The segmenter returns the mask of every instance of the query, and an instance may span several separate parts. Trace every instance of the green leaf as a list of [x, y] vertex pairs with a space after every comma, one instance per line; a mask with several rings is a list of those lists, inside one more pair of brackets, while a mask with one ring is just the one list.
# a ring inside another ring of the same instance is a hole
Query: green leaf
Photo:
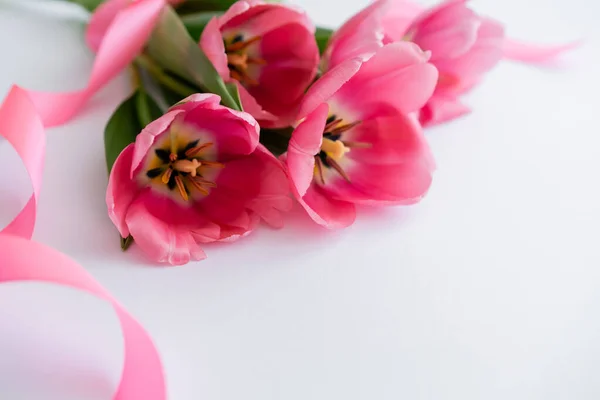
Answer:
[[208, 23], [213, 17], [219, 16], [223, 13], [212, 11], [207, 12], [199, 12], [183, 15], [181, 19], [189, 34], [195, 41], [199, 41], [199, 40], [204, 29]]
[[121, 152], [130, 144], [134, 142], [136, 137], [147, 123], [140, 121], [140, 117], [151, 122], [162, 115], [161, 111], [154, 101], [142, 91], [137, 91], [122, 103], [113, 114], [107, 124], [104, 135], [105, 153], [108, 172], [110, 172], [114, 163]]
[[239, 111], [244, 111], [242, 106], [241, 103], [241, 99], [239, 93], [238, 86], [234, 83], [228, 83], [225, 85], [227, 90], [236, 103], [240, 105], [240, 107]]
[[332, 29], [320, 27], [317, 27], [315, 34], [315, 38], [321, 55], [322, 54], [323, 54], [331, 37], [334, 32]]
[[175, 74], [188, 81], [200, 86], [205, 91], [219, 95], [224, 105], [233, 109], [241, 110], [241, 104], [232, 95], [208, 58], [189, 34], [181, 20], [171, 7], [165, 7], [158, 24], [150, 38], [147, 48], [147, 54], [162, 68]]
[[86, 9], [87, 11], [92, 12], [104, 1], [102, 0], [66, 0], [69, 2], [77, 4]]

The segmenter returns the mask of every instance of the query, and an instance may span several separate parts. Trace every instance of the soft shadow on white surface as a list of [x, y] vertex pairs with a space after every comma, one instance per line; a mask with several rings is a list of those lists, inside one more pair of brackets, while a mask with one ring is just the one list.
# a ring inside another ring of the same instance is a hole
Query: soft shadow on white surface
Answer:
[[[71, 124], [49, 131], [47, 165], [35, 239], [69, 254], [96, 276], [150, 330], [165, 361], [170, 400], [303, 400], [307, 399], [390, 400], [406, 399], [481, 400], [594, 400], [600, 397], [600, 381], [593, 375], [600, 360], [600, 318], [600, 253], [597, 245], [600, 222], [600, 139], [597, 116], [600, 106], [595, 91], [600, 86], [597, 18], [599, 7], [586, 1], [481, 1], [474, 6], [507, 22], [511, 36], [558, 43], [585, 36], [586, 46], [566, 58], [562, 68], [539, 69], [508, 63], [502, 63], [468, 99], [474, 114], [427, 132], [439, 168], [427, 199], [417, 206], [381, 210], [363, 209], [355, 226], [340, 232], [327, 232], [315, 226], [296, 209], [284, 230], [261, 229], [236, 244], [207, 246], [208, 260], [176, 268], [161, 268], [147, 262], [137, 249], [124, 254], [119, 250], [117, 233], [106, 216], [104, 197], [106, 180], [102, 140], [103, 127], [115, 106], [127, 95], [127, 76], [123, 76], [100, 93]], [[83, 44], [81, 23], [0, 10], [0, 32], [0, 46], [8, 57], [0, 66], [0, 90], [4, 93], [14, 81], [34, 89], [65, 90], [84, 86], [93, 57]], [[337, 24], [368, 1], [299, 1], [319, 23]], [[100, 316], [101, 310], [78, 300], [72, 311]], [[44, 293], [30, 290], [26, 294], [43, 305]], [[74, 354], [89, 355], [83, 347], [75, 347]], [[10, 368], [0, 363], [0, 377]], [[108, 341], [101, 350], [112, 351]]]
[[39, 399], [54, 400], [108, 399], [114, 392], [119, 381], [123, 360], [123, 342], [117, 318], [109, 305], [99, 300], [71, 289], [37, 283], [13, 283], [0, 287], [0, 355], [0, 394], [2, 399], [19, 400]]

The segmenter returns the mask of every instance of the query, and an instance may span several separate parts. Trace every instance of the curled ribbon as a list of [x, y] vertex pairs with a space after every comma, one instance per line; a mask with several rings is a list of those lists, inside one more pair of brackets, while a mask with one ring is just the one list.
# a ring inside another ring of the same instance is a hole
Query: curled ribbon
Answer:
[[107, 27], [98, 51], [87, 87], [79, 91], [64, 93], [51, 93], [27, 91], [17, 86], [13, 87], [0, 108], [0, 134], [13, 146], [26, 168], [33, 190], [32, 196], [22, 210], [0, 233], [0, 284], [19, 281], [36, 281], [72, 287], [92, 294], [110, 303], [118, 316], [123, 334], [125, 354], [122, 375], [114, 400], [166, 400], [166, 386], [160, 357], [149, 335], [143, 328], [127, 311], [80, 266], [66, 256], [44, 245], [31, 241], [36, 219], [38, 198], [41, 188], [46, 139], [44, 127], [54, 126], [67, 122], [97, 90], [107, 83], [132, 62], [134, 57], [141, 52], [155, 25], [165, 4], [165, 0], [146, 0], [132, 3], [117, 12]]

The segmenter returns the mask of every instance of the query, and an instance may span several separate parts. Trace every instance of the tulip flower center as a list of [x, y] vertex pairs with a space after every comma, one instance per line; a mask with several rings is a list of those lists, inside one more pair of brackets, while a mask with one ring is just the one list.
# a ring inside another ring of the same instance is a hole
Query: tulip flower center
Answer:
[[222, 163], [206, 159], [206, 152], [213, 146], [212, 142], [200, 143], [200, 139], [187, 141], [177, 137], [177, 127], [171, 127], [169, 138], [153, 151], [155, 156], [151, 163], [152, 167], [146, 171], [146, 176], [153, 182], [159, 185], [165, 185], [169, 190], [178, 194], [184, 201], [188, 201], [191, 195], [195, 193], [205, 196], [209, 194], [211, 188], [215, 188], [216, 184], [204, 176], [207, 170], [225, 167]]
[[225, 49], [228, 63], [228, 67], [232, 78], [240, 82], [240, 83], [252, 86], [258, 85], [258, 81], [254, 78], [249, 70], [252, 65], [265, 65], [266, 61], [262, 58], [250, 56], [248, 52], [250, 46], [261, 40], [260, 36], [256, 36], [248, 39], [244, 39], [243, 35], [237, 34], [228, 39], [224, 39]]
[[323, 134], [323, 138], [320, 151], [315, 157], [315, 175], [323, 185], [325, 182], [325, 171], [332, 169], [349, 183], [350, 180], [340, 163], [346, 154], [353, 148], [363, 148], [370, 147], [370, 143], [364, 143], [345, 140], [342, 135], [349, 131], [361, 123], [361, 121], [357, 121], [348, 123], [332, 114], [328, 119]]

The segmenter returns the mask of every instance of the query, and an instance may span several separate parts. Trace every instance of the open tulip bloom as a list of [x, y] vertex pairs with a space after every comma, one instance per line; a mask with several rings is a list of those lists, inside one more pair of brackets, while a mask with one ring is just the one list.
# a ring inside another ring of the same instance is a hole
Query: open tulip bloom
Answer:
[[[106, 157], [110, 174], [106, 198], [110, 218], [120, 234], [123, 250], [135, 242], [152, 261], [177, 265], [205, 258], [204, 248], [211, 242], [231, 242], [249, 235], [263, 221], [274, 228], [282, 228], [286, 213], [296, 201], [316, 224], [329, 229], [347, 228], [355, 221], [358, 205], [393, 206], [418, 203], [432, 185], [435, 162], [422, 127], [450, 121], [471, 111], [461, 97], [482, 81], [487, 73], [504, 58], [533, 63], [549, 62], [576, 44], [548, 47], [526, 45], [507, 38], [502, 23], [472, 11], [467, 0], [448, 0], [428, 9], [406, 0], [376, 0], [336, 30], [316, 27], [301, 9], [275, 1], [244, 0], [236, 2], [200, 0], [69, 0], [94, 11], [86, 35], [87, 43], [107, 65], [111, 74], [119, 70], [107, 60], [114, 58], [131, 65], [135, 93], [116, 110], [105, 131]], [[122, 42], [115, 51], [106, 42], [114, 43], [117, 35]]]

